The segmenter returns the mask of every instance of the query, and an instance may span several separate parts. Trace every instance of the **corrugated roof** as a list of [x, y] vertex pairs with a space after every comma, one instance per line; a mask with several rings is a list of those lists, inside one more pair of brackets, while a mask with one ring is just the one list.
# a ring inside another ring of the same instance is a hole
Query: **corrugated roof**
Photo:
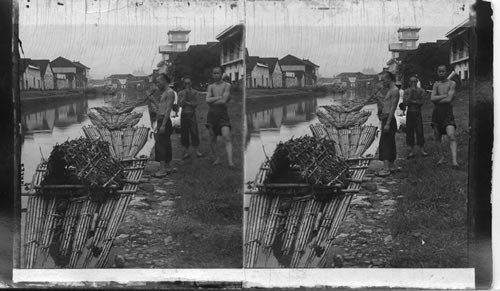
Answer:
[[259, 59], [266, 64], [269, 68], [270, 73], [273, 73], [277, 63], [279, 66], [279, 59], [276, 57], [264, 57]]
[[357, 77], [361, 77], [366, 76], [366, 75], [360, 72], [343, 72], [335, 76], [335, 78], [342, 78]]
[[21, 69], [20, 73], [24, 73], [25, 72], [27, 67], [29, 66], [30, 62], [31, 59], [25, 58], [21, 58], [20, 61], [20, 71]]
[[40, 68], [40, 70], [43, 77], [45, 73], [48, 65], [50, 64], [50, 60], [46, 59], [42, 59], [38, 60], [30, 60], [30, 63]]
[[247, 71], [252, 71], [256, 65], [257, 66], [259, 64], [266, 66], [264, 67], [268, 67], [268, 66], [264, 61], [259, 58], [261, 57], [255, 56], [249, 56], [247, 59], [246, 68], [247, 66]]
[[50, 62], [52, 68], [53, 67], [75, 67], [76, 69], [77, 65], [76, 64], [70, 61], [69, 60], [62, 57], [59, 57], [54, 60]]
[[469, 18], [468, 18], [445, 34], [446, 37], [448, 38], [453, 35], [456, 34], [460, 33], [462, 31], [472, 27], [473, 25]]
[[85, 69], [91, 69], [89, 68], [78, 61], [73, 61], [74, 64], [78, 67]]
[[291, 66], [296, 65], [303, 65], [308, 66], [319, 67], [319, 66], [313, 63], [308, 59], [301, 59], [297, 57], [290, 54], [286, 56], [279, 60], [281, 66], [282, 65], [287, 65]]
[[108, 75], [107, 79], [125, 79], [131, 78], [135, 77], [131, 74], [114, 74], [109, 76]]
[[243, 33], [243, 24], [237, 24], [239, 25], [234, 25], [227, 28], [218, 35], [216, 37], [217, 40], [219, 40], [223, 38], [226, 38], [231, 37], [239, 33]]
[[318, 67], [319, 69], [319, 66], [313, 63], [308, 59], [303, 59], [303, 61], [307, 64], [311, 66]]

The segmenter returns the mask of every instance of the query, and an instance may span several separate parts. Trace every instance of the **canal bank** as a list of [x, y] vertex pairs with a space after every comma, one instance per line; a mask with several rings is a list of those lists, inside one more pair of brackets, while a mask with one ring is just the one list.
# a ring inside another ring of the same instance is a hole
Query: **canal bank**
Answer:
[[117, 93], [115, 92], [106, 90], [98, 88], [90, 88], [86, 89], [74, 89], [52, 90], [46, 90], [42, 91], [38, 90], [22, 91], [20, 93], [20, 98], [21, 102], [38, 101], [66, 100], [78, 98], [93, 98], [99, 95], [113, 95]]

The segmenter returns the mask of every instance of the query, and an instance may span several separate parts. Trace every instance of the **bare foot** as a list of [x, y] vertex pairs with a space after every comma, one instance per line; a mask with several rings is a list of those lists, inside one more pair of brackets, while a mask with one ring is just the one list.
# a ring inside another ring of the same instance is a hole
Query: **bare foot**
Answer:
[[439, 166], [445, 163], [444, 157], [441, 157], [436, 164], [436, 166]]
[[212, 164], [212, 166], [216, 166], [221, 164], [221, 162], [219, 158], [217, 158]]
[[230, 169], [236, 169], [236, 167], [234, 163], [229, 163], [228, 166]]

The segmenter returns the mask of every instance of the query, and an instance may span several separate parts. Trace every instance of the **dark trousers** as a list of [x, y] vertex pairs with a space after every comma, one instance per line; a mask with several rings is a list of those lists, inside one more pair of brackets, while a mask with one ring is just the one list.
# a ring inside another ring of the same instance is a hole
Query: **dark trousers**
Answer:
[[195, 147], [199, 146], [200, 141], [199, 140], [198, 126], [197, 122], [196, 113], [192, 112], [193, 113], [181, 113], [181, 143], [185, 148], [189, 148], [190, 144]]
[[416, 144], [421, 147], [423, 146], [425, 142], [424, 138], [423, 127], [422, 116], [421, 111], [411, 111], [406, 113], [406, 142], [409, 147], [413, 147], [415, 144], [415, 135], [416, 137]]
[[379, 143], [379, 160], [383, 161], [387, 161], [394, 162], [396, 159], [396, 145], [395, 136], [397, 129], [397, 124], [395, 118], [391, 118], [390, 128], [388, 132], [384, 132], [384, 128], [388, 118], [384, 117], [382, 120], [382, 131]]
[[159, 132], [161, 125], [163, 121], [163, 117], [158, 120], [157, 128], [158, 132], [155, 137], [155, 157], [156, 161], [164, 161], [168, 163], [172, 160], [172, 152], [171, 135], [173, 131], [172, 124], [170, 118], [167, 121], [165, 127], [165, 133], [161, 134]]
[[150, 118], [151, 124], [152, 127], [154, 123], [154, 122], [156, 119], [156, 113], [151, 111], [149, 111]]

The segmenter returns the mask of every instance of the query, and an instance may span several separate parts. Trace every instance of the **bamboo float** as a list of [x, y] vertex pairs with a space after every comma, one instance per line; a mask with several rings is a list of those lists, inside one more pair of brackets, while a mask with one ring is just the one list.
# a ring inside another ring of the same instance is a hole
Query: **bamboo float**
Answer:
[[84, 205], [80, 214], [79, 220], [77, 224], [76, 231], [76, 237], [73, 243], [69, 266], [71, 268], [75, 268], [77, 265], [88, 237], [88, 231], [91, 225], [93, 215], [96, 211], [98, 204], [90, 200], [84, 201]]
[[292, 256], [291, 267], [297, 267], [303, 254], [305, 250], [306, 245], [309, 240], [315, 218], [320, 208], [321, 203], [319, 201], [311, 199], [306, 204], [304, 213], [302, 216], [302, 221], [299, 229], [297, 235], [297, 239], [295, 240], [294, 251]]
[[269, 213], [268, 219], [266, 223], [265, 230], [262, 241], [262, 245], [265, 251], [270, 255], [270, 249], [274, 242], [278, 225], [277, 224], [279, 216], [280, 197], [279, 196], [272, 198], [271, 207]]
[[40, 244], [42, 256], [43, 258], [42, 267], [48, 255], [48, 250], [52, 241], [53, 232], [54, 228], [54, 223], [56, 219], [55, 207], [56, 207], [56, 198], [51, 198], [47, 200], [48, 207], [47, 205], [47, 210], [45, 216], [45, 222], [43, 226], [42, 233], [44, 234], [41, 238], [41, 244]]

